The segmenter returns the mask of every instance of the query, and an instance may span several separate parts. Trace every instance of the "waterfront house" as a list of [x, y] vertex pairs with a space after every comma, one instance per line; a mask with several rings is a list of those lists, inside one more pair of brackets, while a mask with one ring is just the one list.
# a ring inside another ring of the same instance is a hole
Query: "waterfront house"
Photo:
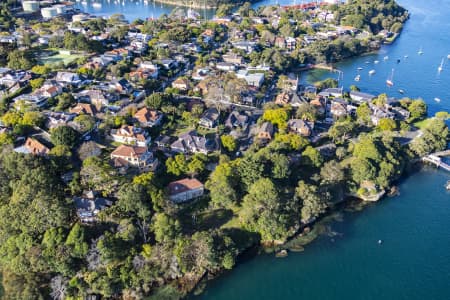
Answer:
[[128, 125], [123, 125], [118, 129], [111, 129], [111, 137], [113, 141], [120, 143], [135, 145], [142, 147], [146, 146], [151, 142], [151, 138], [145, 131], [140, 128]]
[[367, 102], [369, 102], [375, 98], [377, 97], [374, 95], [357, 91], [350, 91], [349, 95], [352, 100], [357, 103], [360, 104]]
[[335, 97], [340, 98], [338, 97], [343, 97], [343, 88], [328, 88], [326, 89], [325, 89], [318, 94], [319, 96], [328, 98], [331, 97]]
[[111, 154], [111, 160], [113, 161], [113, 165], [125, 171], [129, 167], [134, 167], [138, 168], [142, 170], [149, 170], [154, 171], [158, 164], [158, 160], [154, 157], [152, 152], [146, 147], [126, 145], [119, 145]]
[[178, 204], [186, 202], [202, 196], [204, 193], [204, 186], [201, 182], [194, 178], [190, 179], [191, 178], [187, 178], [177, 181], [171, 182], [168, 186], [169, 199], [173, 202]]
[[151, 127], [160, 125], [163, 118], [163, 114], [161, 112], [144, 107], [144, 108], [140, 109], [134, 116], [134, 117], [139, 123], [142, 127]]

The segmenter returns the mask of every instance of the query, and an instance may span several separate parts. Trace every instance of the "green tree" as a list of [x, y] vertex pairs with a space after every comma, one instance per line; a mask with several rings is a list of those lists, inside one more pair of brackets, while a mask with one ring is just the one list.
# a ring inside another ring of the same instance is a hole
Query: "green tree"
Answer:
[[221, 138], [222, 145], [226, 150], [230, 152], [234, 152], [236, 149], [237, 145], [236, 141], [234, 137], [230, 135], [222, 135]]
[[152, 204], [150, 200], [148, 195], [145, 190], [141, 185], [130, 184], [128, 185], [124, 185], [119, 191], [118, 196], [118, 200], [116, 204], [124, 216], [132, 219], [136, 224], [139, 230], [144, 243], [147, 243], [149, 240], [149, 231], [151, 222], [152, 212], [151, 208]]
[[302, 203], [301, 214], [301, 219], [303, 223], [307, 223], [313, 220], [326, 210], [327, 206], [326, 202], [322, 200], [324, 197], [320, 195], [318, 191], [316, 186], [307, 184], [302, 181], [300, 181], [295, 191], [295, 196], [300, 199]]
[[257, 232], [260, 234], [263, 241], [284, 240], [288, 235], [287, 220], [287, 216], [283, 211], [278, 192], [273, 182], [269, 179], [265, 178], [261, 178], [251, 185], [248, 193], [243, 199], [242, 206], [242, 210], [240, 213], [240, 218], [243, 226], [249, 230]]
[[371, 120], [371, 110], [368, 104], [367, 103], [363, 103], [356, 109], [356, 113], [358, 121], [363, 124], [367, 125], [370, 124]]
[[67, 246], [71, 249], [71, 255], [74, 257], [82, 259], [85, 257], [88, 252], [88, 245], [86, 241], [86, 239], [85, 228], [78, 223], [76, 223], [72, 228], [67, 237], [65, 244]]
[[302, 153], [302, 159], [303, 163], [309, 166], [315, 167], [319, 167], [323, 164], [323, 159], [319, 151], [313, 147], [311, 146], [307, 146], [305, 150]]
[[38, 78], [30, 80], [30, 85], [33, 91], [40, 88], [43, 84], [45, 80], [45, 79], [41, 77], [39, 78]]
[[393, 119], [387, 118], [383, 118], [379, 120], [378, 125], [377, 127], [382, 131], [393, 131], [397, 129], [397, 125], [395, 121]]
[[289, 116], [288, 113], [285, 108], [279, 108], [277, 109], [269, 109], [265, 110], [263, 116], [262, 115], [263, 120], [268, 121], [275, 125], [277, 125], [280, 130], [282, 130], [286, 129]]
[[232, 164], [228, 162], [220, 163], [216, 168], [211, 174], [208, 181], [206, 183], [206, 187], [210, 192], [211, 200], [214, 206], [219, 207], [228, 207], [234, 204], [238, 199], [236, 190], [237, 184], [237, 180], [238, 174], [236, 174], [236, 168]]
[[173, 157], [169, 157], [166, 162], [166, 164], [167, 172], [172, 174], [176, 176], [179, 176], [187, 171], [187, 162], [186, 158], [184, 154], [178, 154]]
[[51, 130], [51, 140], [54, 145], [64, 145], [70, 147], [68, 148], [73, 148], [76, 144], [79, 137], [79, 134], [72, 128], [68, 126], [59, 126]]
[[155, 235], [155, 240], [160, 243], [169, 242], [173, 242], [180, 233], [180, 225], [178, 220], [174, 219], [168, 215], [164, 213], [158, 213], [154, 215], [153, 220], [152, 228]]
[[425, 102], [421, 99], [417, 100], [414, 100], [408, 107], [408, 109], [410, 113], [410, 121], [419, 120], [424, 118], [427, 114], [427, 106]]

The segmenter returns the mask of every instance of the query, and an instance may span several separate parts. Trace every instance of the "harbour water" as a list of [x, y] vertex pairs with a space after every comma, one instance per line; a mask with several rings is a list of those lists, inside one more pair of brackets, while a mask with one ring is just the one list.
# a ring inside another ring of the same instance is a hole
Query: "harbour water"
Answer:
[[[287, 258], [278, 259], [271, 255], [261, 255], [241, 263], [233, 270], [208, 283], [204, 292], [194, 299], [234, 300], [241, 299], [328, 299], [394, 299], [399, 300], [450, 299], [450, 194], [444, 187], [446, 181], [450, 178], [450, 174], [430, 167], [403, 180], [400, 186], [401, 195], [372, 204], [357, 212], [344, 212], [342, 220], [330, 223], [331, 229], [339, 234], [334, 237], [322, 235], [300, 253], [290, 253]], [[401, 4], [411, 11], [411, 17], [398, 40], [392, 45], [383, 47], [379, 53], [346, 61], [336, 66], [345, 74], [340, 84], [347, 88], [355, 83], [362, 91], [375, 94], [386, 92], [390, 96], [400, 98], [399, 88], [405, 91], [404, 96], [415, 98], [422, 97], [429, 105], [429, 114], [444, 110], [450, 111], [450, 62], [446, 59], [450, 51], [450, 23], [448, 16], [450, 0], [399, 0]], [[132, 1], [125, 1], [126, 5], [121, 7], [103, 4], [101, 9], [86, 8], [88, 12], [103, 15], [115, 13], [124, 13], [128, 19], [144, 18], [170, 12], [170, 7], [159, 10], [148, 5], [146, 10]], [[302, 80], [310, 82], [336, 75], [317, 70], [304, 75]], [[394, 68], [394, 87], [388, 88], [385, 82]], [[358, 67], [362, 67], [360, 82], [354, 82]], [[265, 0], [254, 5], [274, 4], [276, 0]], [[438, 66], [444, 57], [443, 72], [438, 73]], [[369, 77], [368, 72], [373, 69], [377, 72]], [[289, 4], [289, 1], [279, 1], [280, 4]], [[421, 47], [424, 55], [417, 54]], [[442, 99], [438, 103], [435, 98]]]
[[[77, 0], [75, 3], [75, 8], [77, 8], [84, 12], [101, 16], [107, 17], [113, 14], [123, 14], [128, 21], [132, 21], [138, 19], [144, 20], [150, 18], [157, 18], [164, 14], [169, 15], [177, 6], [170, 5], [154, 1], [155, 0]], [[211, 9], [195, 9], [203, 18], [211, 18], [215, 11]], [[181, 7], [179, 8], [185, 10], [189, 8]]]

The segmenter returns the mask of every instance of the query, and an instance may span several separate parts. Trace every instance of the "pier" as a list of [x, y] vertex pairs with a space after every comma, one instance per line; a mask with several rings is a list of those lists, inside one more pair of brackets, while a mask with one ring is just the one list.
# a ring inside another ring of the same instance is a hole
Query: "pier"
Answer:
[[422, 161], [430, 163], [435, 165], [439, 168], [441, 168], [445, 170], [450, 172], [450, 165], [442, 161], [441, 157], [437, 155], [437, 153], [435, 154], [431, 154], [422, 158]]

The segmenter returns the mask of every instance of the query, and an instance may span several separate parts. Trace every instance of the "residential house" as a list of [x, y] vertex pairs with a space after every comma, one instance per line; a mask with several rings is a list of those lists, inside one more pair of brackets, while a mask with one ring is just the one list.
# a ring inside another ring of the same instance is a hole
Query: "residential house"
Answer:
[[395, 118], [400, 121], [404, 121], [410, 118], [410, 113], [408, 110], [401, 107], [392, 107], [391, 109], [394, 114], [395, 114]]
[[153, 153], [146, 147], [126, 145], [119, 145], [111, 154], [111, 160], [113, 161], [113, 165], [125, 171], [129, 167], [134, 167], [145, 170], [150, 170], [154, 171], [158, 165], [158, 161], [157, 158], [154, 158]]
[[383, 107], [379, 107], [375, 105], [370, 105], [370, 108], [372, 112], [371, 116], [371, 120], [373, 124], [377, 126], [378, 125], [380, 120], [385, 118], [394, 119], [395, 117], [395, 113], [388, 110], [387, 108]]
[[93, 105], [85, 103], [78, 103], [77, 105], [69, 110], [69, 112], [75, 114], [79, 115], [81, 114], [85, 114], [89, 115], [94, 116], [97, 114], [97, 110]]
[[292, 119], [290, 120], [289, 120], [287, 125], [290, 131], [301, 135], [307, 137], [311, 136], [312, 133], [314, 128], [314, 124], [315, 123], [306, 121], [299, 119]]
[[125, 79], [123, 78], [119, 80], [112, 80], [110, 84], [109, 83], [110, 88], [116, 91], [121, 94], [128, 95], [132, 93], [133, 92], [133, 88], [132, 85]]
[[216, 108], [209, 108], [204, 112], [199, 121], [199, 125], [203, 127], [209, 128], [213, 128], [217, 126], [220, 114]]
[[258, 130], [257, 138], [263, 141], [271, 141], [274, 136], [274, 128], [272, 123], [268, 122], [264, 122], [260, 127]]
[[80, 85], [82, 82], [82, 81], [78, 75], [78, 74], [70, 72], [58, 72], [55, 78], [56, 81], [64, 84], [68, 84], [76, 86]]
[[199, 197], [204, 194], [204, 186], [201, 182], [194, 178], [190, 179], [189, 177], [184, 179], [172, 182], [168, 185], [169, 198], [172, 202], [177, 203], [183, 203]]
[[343, 95], [343, 88], [328, 88], [326, 89], [325, 89], [318, 94], [319, 96], [328, 98], [331, 97], [342, 97]]
[[243, 57], [233, 53], [229, 53], [231, 54], [226, 54], [222, 56], [223, 61], [227, 63], [238, 65], [242, 65], [244, 62], [244, 61]]
[[219, 70], [228, 72], [231, 71], [235, 71], [236, 69], [235, 65], [231, 63], [223, 62], [219, 62], [216, 64], [216, 68]]
[[288, 51], [291, 51], [295, 50], [297, 44], [297, 40], [295, 38], [291, 37], [287, 37], [285, 40], [285, 46]]
[[28, 137], [25, 142], [23, 146], [14, 149], [14, 151], [20, 153], [31, 154], [41, 156], [46, 156], [50, 153], [50, 149], [42, 143], [36, 139], [31, 137]]
[[347, 108], [347, 104], [344, 100], [340, 99], [334, 99], [331, 103], [330, 112], [330, 116], [336, 119], [346, 116], [347, 116], [348, 113]]
[[182, 78], [180, 77], [178, 78], [172, 82], [172, 87], [182, 91], [185, 91], [189, 89], [189, 82], [186, 78]]
[[171, 138], [169, 136], [163, 135], [159, 135], [154, 141], [157, 147], [159, 147], [161, 149], [166, 149], [170, 147]]
[[93, 105], [98, 109], [99, 109], [104, 106], [108, 106], [113, 102], [119, 100], [119, 96], [113, 93], [109, 93], [102, 90], [96, 89], [87, 89], [89, 90], [84, 90], [79, 93], [76, 95], [76, 99], [79, 101], [87, 102]]
[[240, 112], [236, 110], [233, 110], [229, 115], [225, 122], [225, 127], [226, 127], [232, 130], [236, 129], [240, 129], [244, 131], [246, 131], [248, 127], [250, 120], [249, 116], [244, 112]]
[[170, 147], [172, 151], [182, 153], [200, 153], [207, 154], [215, 150], [217, 146], [215, 141], [202, 136], [198, 136], [195, 131], [191, 131], [186, 133], [179, 136], [178, 140], [172, 143]]
[[248, 55], [249, 54], [255, 49], [256, 44], [255, 42], [247, 41], [237, 41], [239, 42], [234, 42], [233, 45], [235, 48], [246, 51]]
[[113, 141], [126, 144], [136, 145], [142, 147], [146, 146], [151, 142], [151, 138], [145, 131], [140, 128], [128, 125], [123, 125], [118, 129], [111, 129], [111, 136]]
[[377, 97], [374, 95], [357, 91], [350, 91], [349, 95], [352, 100], [357, 103], [360, 104], [369, 102], [375, 98]]
[[236, 73], [238, 78], [246, 80], [247, 84], [250, 86], [257, 87], [255, 88], [260, 88], [264, 81], [264, 73], [249, 73], [249, 72], [245, 70], [241, 70]]
[[325, 106], [325, 101], [320, 97], [316, 97], [316, 98], [310, 101], [310, 104], [314, 106], [316, 109], [319, 115], [324, 115], [326, 111]]
[[24, 94], [17, 97], [13, 100], [16, 105], [21, 105], [22, 103], [26, 105], [40, 107], [42, 107], [47, 104], [48, 98], [43, 95], [44, 94], [38, 93], [34, 93], [32, 94]]
[[161, 112], [154, 110], [149, 109], [145, 107], [141, 109], [134, 115], [134, 117], [139, 123], [142, 127], [151, 127], [160, 125], [163, 118], [163, 114]]
[[75, 118], [76, 114], [61, 112], [50, 112], [46, 114], [47, 116], [46, 126], [48, 129], [52, 129], [57, 127], [60, 126], [66, 125]]
[[81, 222], [86, 223], [91, 223], [96, 221], [98, 213], [103, 210], [112, 205], [112, 201], [102, 198], [96, 197], [92, 191], [84, 193], [82, 197], [75, 197], [73, 198], [76, 209], [77, 215]]

